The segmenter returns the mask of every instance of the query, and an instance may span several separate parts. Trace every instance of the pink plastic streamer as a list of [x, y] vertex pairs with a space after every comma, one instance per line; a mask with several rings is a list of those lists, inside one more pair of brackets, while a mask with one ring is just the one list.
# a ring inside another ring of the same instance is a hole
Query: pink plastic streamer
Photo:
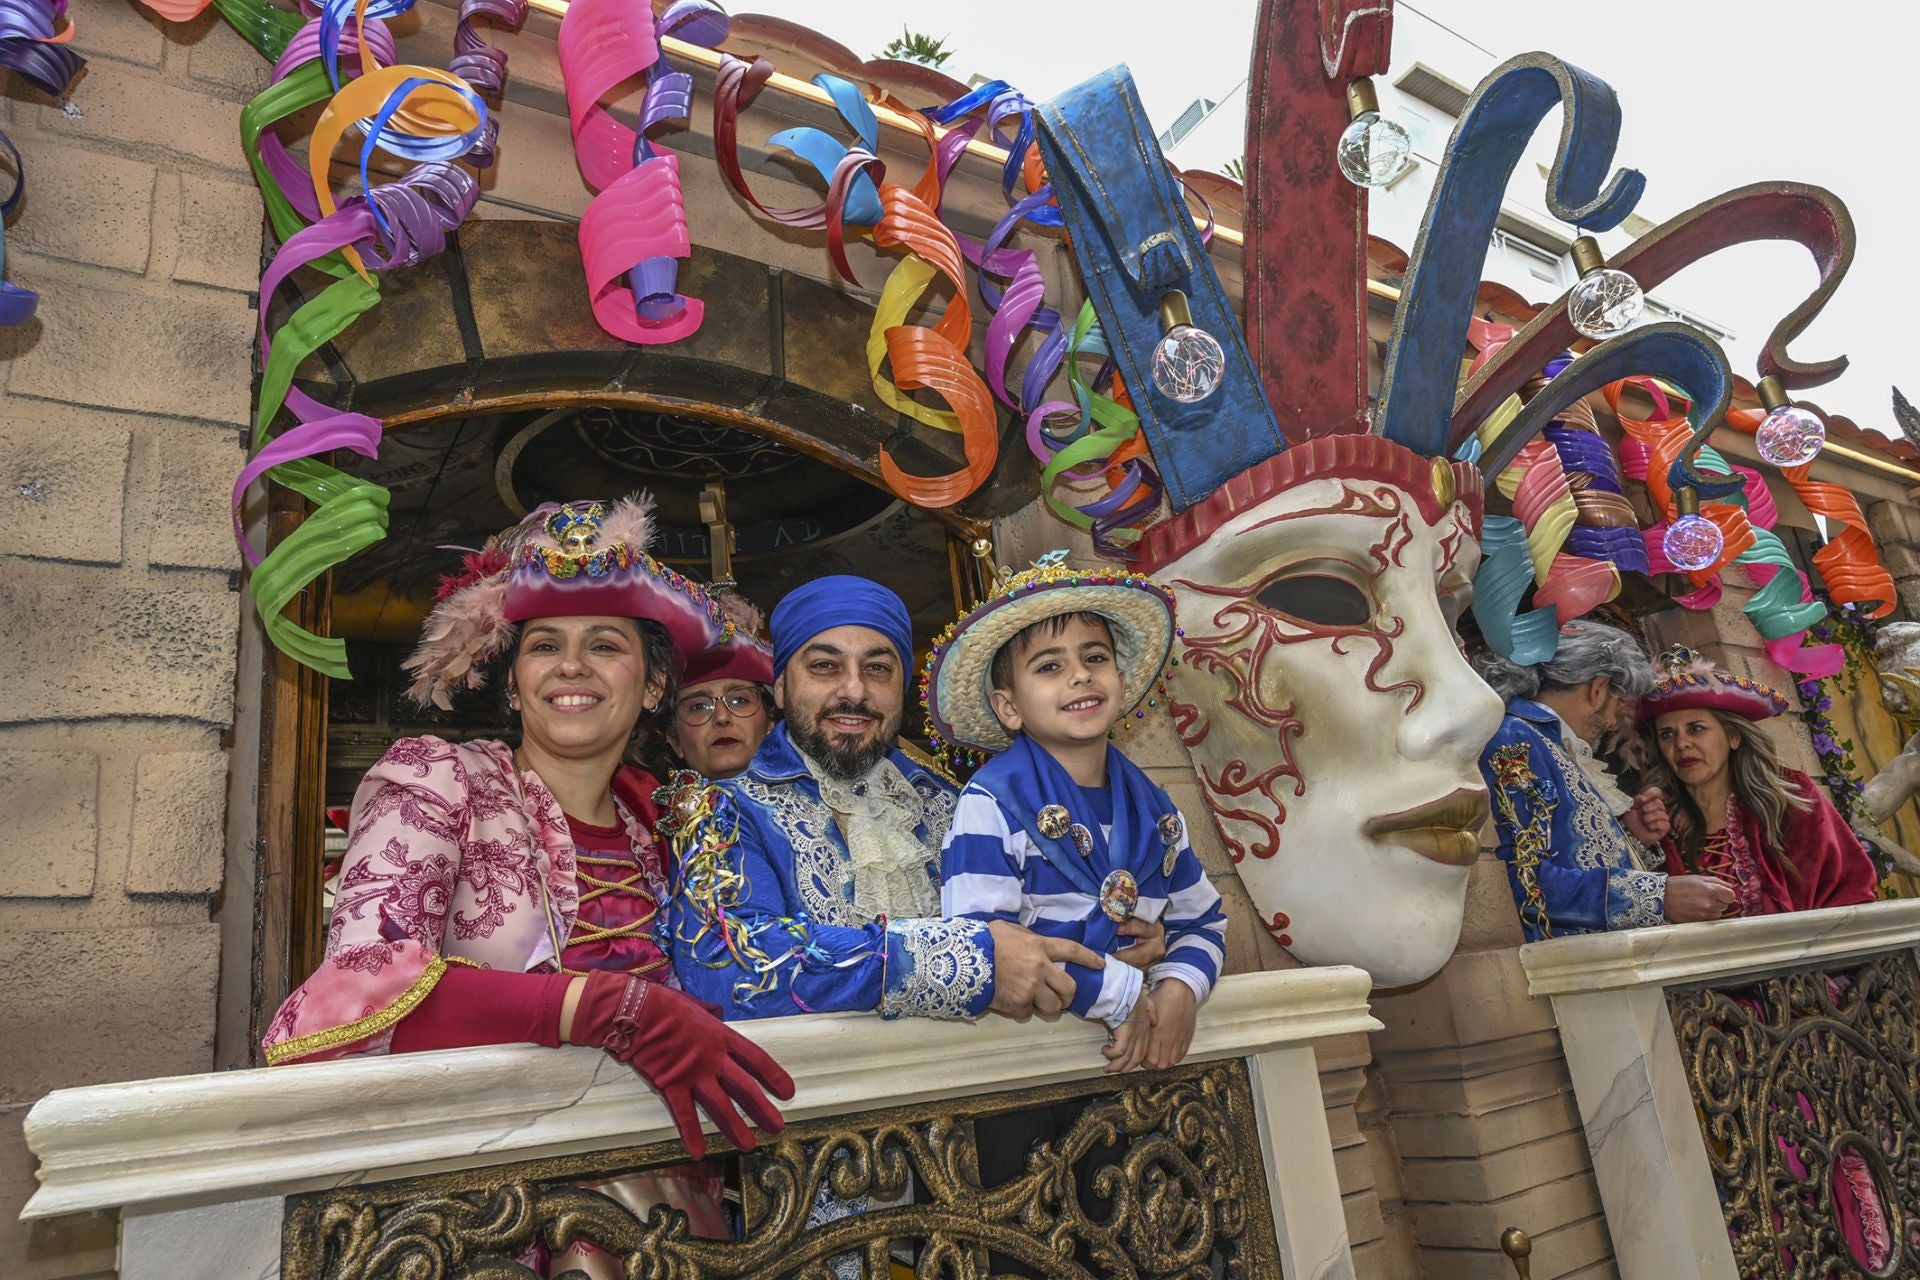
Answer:
[[629, 0], [576, 0], [562, 21], [558, 47], [577, 163], [588, 186], [597, 192], [583, 216], [578, 234], [593, 311], [603, 330], [625, 341], [648, 345], [674, 342], [698, 330], [703, 318], [703, 303], [673, 291], [674, 262], [689, 257], [691, 247], [676, 156], [650, 145], [644, 131], [685, 111], [690, 88], [677, 75], [653, 76], [642, 103], [639, 132], [617, 118], [602, 101], [626, 81], [652, 74], [660, 62], [659, 36], [665, 29], [708, 45], [725, 36], [724, 16], [710, 5], [683, 2], [672, 6], [656, 25], [649, 6]]

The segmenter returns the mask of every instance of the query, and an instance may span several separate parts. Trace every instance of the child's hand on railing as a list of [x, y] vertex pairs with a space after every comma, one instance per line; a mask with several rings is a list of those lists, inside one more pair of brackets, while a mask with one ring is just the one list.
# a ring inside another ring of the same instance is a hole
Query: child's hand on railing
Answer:
[[1110, 1031], [1108, 1044], [1101, 1050], [1108, 1063], [1102, 1074], [1117, 1074], [1139, 1067], [1146, 1059], [1156, 1014], [1151, 1000], [1143, 993], [1136, 1001], [1127, 1020]]
[[1143, 1063], [1147, 1069], [1164, 1069], [1178, 1064], [1188, 1052], [1195, 1029], [1197, 1002], [1193, 989], [1179, 978], [1167, 978], [1158, 983], [1140, 1002], [1151, 1005], [1153, 1013], [1152, 1026]]

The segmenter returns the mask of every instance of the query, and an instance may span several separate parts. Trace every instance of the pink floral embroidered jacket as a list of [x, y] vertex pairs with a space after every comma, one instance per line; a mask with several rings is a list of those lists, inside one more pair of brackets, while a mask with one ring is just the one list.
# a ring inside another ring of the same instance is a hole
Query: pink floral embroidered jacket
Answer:
[[[366, 776], [354, 796], [349, 836], [321, 966], [281, 1005], [263, 1040], [270, 1063], [388, 1052], [393, 1026], [431, 992], [450, 958], [507, 971], [553, 971], [579, 912], [574, 844], [559, 805], [535, 774], [517, 772], [510, 748], [493, 740], [457, 744], [424, 735], [396, 742]], [[622, 767], [614, 777], [615, 804], [636, 848], [646, 850], [655, 898], [665, 902], [665, 887], [651, 831], [658, 817], [652, 798], [658, 782], [641, 770]]]

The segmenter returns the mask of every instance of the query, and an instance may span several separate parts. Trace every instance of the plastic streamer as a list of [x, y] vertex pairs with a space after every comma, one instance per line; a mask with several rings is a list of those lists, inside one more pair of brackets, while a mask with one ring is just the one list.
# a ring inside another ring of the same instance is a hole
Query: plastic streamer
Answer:
[[[1828, 540], [1811, 556], [1825, 583], [1828, 595], [1837, 605], [1852, 605], [1876, 619], [1889, 615], [1897, 605], [1897, 592], [1891, 575], [1882, 563], [1857, 497], [1841, 486], [1811, 479], [1811, 463], [1779, 471], [1809, 511], [1829, 521]], [[1742, 432], [1753, 433], [1765, 418], [1764, 409], [1737, 409], [1726, 414], [1727, 425]]]
[[[292, 386], [299, 364], [379, 302], [379, 289], [368, 271], [416, 264], [444, 250], [447, 234], [470, 214], [479, 192], [473, 176], [451, 164], [492, 143], [488, 112], [475, 87], [451, 71], [395, 64], [394, 43], [381, 18], [405, 12], [414, 0], [326, 0], [309, 21], [263, 0], [211, 0], [224, 17], [273, 67], [270, 85], [241, 111], [241, 141], [280, 247], [261, 279], [261, 382], [249, 460], [234, 482], [231, 497], [234, 536], [249, 567], [249, 588], [270, 640], [293, 659], [335, 678], [349, 678], [343, 641], [312, 634], [284, 615], [284, 608], [316, 578], [386, 535], [389, 497], [383, 488], [344, 473], [319, 459], [337, 448], [375, 456], [382, 425], [369, 415], [331, 410]], [[302, 494], [316, 509], [263, 557], [247, 543], [239, 515], [246, 489], [264, 477]], [[518, 0], [462, 0], [455, 44], [460, 65], [486, 68], [482, 84], [497, 93], [506, 55], [483, 44], [471, 26], [476, 17], [511, 23], [525, 10]], [[333, 281], [297, 306], [275, 332], [266, 330], [270, 298], [296, 268], [310, 267]], [[360, 133], [361, 192], [337, 204], [327, 178], [335, 144], [351, 130]], [[276, 124], [324, 102], [304, 164], [293, 157], [275, 131]], [[373, 186], [368, 161], [376, 148], [416, 164], [399, 182]], [[177, 0], [142, 0], [168, 18], [207, 7]], [[277, 435], [270, 428], [284, 408], [295, 422]]]
[[85, 60], [66, 46], [76, 33], [72, 21], [66, 20], [67, 0], [0, 0], [0, 69], [11, 70], [53, 97], [60, 98], [85, 64]]
[[[60, 26], [67, 7], [66, 0], [0, 0], [0, 71], [11, 70], [51, 96], [62, 97], [85, 61], [65, 46], [76, 32], [71, 20]], [[14, 185], [0, 205], [0, 327], [14, 327], [30, 321], [37, 309], [39, 293], [4, 281], [4, 219], [17, 207], [25, 192], [25, 167], [21, 155], [4, 131], [0, 131], [0, 145], [11, 159]]]
[[11, 158], [14, 175], [13, 189], [5, 199], [0, 201], [0, 328], [22, 325], [36, 313], [39, 295], [34, 291], [4, 281], [5, 256], [4, 219], [17, 207], [25, 189], [24, 164], [18, 151], [4, 132], [0, 130], [0, 145]]
[[[697, 331], [704, 317], [703, 303], [677, 292], [678, 264], [692, 252], [677, 157], [650, 141], [649, 132], [668, 122], [687, 118], [693, 85], [687, 73], [667, 71], [660, 55], [660, 39], [668, 34], [710, 47], [727, 34], [726, 14], [705, 0], [678, 0], [651, 22], [635, 16], [649, 12], [625, 0], [578, 0], [563, 17], [558, 45], [576, 159], [586, 184], [595, 191], [579, 226], [579, 240], [593, 313], [603, 330], [625, 341], [648, 345], [674, 342]], [[644, 85], [635, 127], [619, 119], [604, 100], [624, 83], [637, 79]]]
[[[1063, 220], [1038, 160], [1030, 100], [996, 80], [925, 114], [931, 121], [956, 127], [941, 139], [944, 175], [976, 128], [984, 127], [990, 139], [1009, 153], [1002, 171], [1003, 192], [1012, 200], [1015, 183], [1024, 180], [1029, 192], [1016, 200], [981, 243], [958, 235], [963, 251], [976, 268], [980, 297], [990, 317], [985, 342], [987, 381], [997, 398], [1025, 418], [1028, 449], [1043, 466], [1041, 489], [1051, 511], [1069, 524], [1090, 530], [1097, 552], [1122, 559], [1139, 537], [1136, 525], [1157, 511], [1164, 486], [1146, 455], [1137, 420], [1121, 385], [1115, 397], [1100, 396], [1100, 413], [1093, 412], [1094, 395], [1079, 376], [1076, 359], [1082, 355], [1110, 356], [1088, 305], [1069, 335], [1058, 312], [1044, 304], [1044, 280], [1035, 251], [1007, 248], [1007, 240], [1022, 225], [1059, 226]], [[1052, 491], [1060, 478], [1089, 479], [1104, 473], [1108, 493], [1076, 508], [1063, 502]], [[1018, 394], [1010, 390], [1007, 369], [1011, 352], [1029, 328], [1040, 340], [1022, 373]], [[1074, 402], [1043, 401], [1047, 387], [1064, 362]], [[1078, 421], [1066, 431], [1047, 429], [1077, 409]], [[1010, 140], [999, 131], [1001, 123], [1017, 116], [1017, 133]], [[1096, 381], [1118, 380], [1108, 360]], [[1202, 243], [1210, 238], [1214, 219], [1209, 205]], [[1009, 280], [1004, 292], [992, 282], [995, 276]]]
[[[1645, 571], [1645, 553], [1632, 509], [1621, 492], [1616, 461], [1596, 431], [1592, 414], [1583, 401], [1575, 401], [1494, 478], [1495, 486], [1512, 502], [1513, 512], [1491, 537], [1482, 533], [1483, 560], [1475, 580], [1475, 615], [1490, 644], [1505, 656], [1527, 662], [1543, 661], [1557, 650], [1559, 626], [1618, 596], [1622, 566]], [[1475, 318], [1469, 321], [1469, 340], [1479, 351], [1468, 372], [1496, 354], [1513, 336], [1514, 328]], [[1517, 394], [1480, 426], [1474, 440], [1483, 445], [1497, 437], [1524, 403]], [[1572, 364], [1570, 353], [1549, 362], [1539, 377], [1550, 380]], [[1516, 614], [1529, 585], [1534, 586], [1534, 608], [1522, 618]], [[1531, 585], [1522, 570], [1531, 567]]]
[[[861, 145], [849, 147], [817, 128], [787, 130], [767, 140], [808, 162], [827, 182], [826, 198], [817, 206], [770, 208], [750, 190], [738, 155], [738, 118], [773, 74], [772, 63], [757, 56], [751, 63], [724, 55], [716, 79], [713, 127], [717, 162], [731, 187], [759, 213], [783, 225], [826, 232], [828, 253], [841, 276], [858, 283], [844, 250], [848, 227], [864, 228], [877, 248], [905, 251], [882, 287], [865, 349], [875, 395], [909, 420], [961, 435], [964, 463], [950, 472], [930, 477], [907, 473], [883, 445], [878, 466], [882, 481], [901, 498], [927, 508], [953, 505], [986, 483], [997, 461], [998, 435], [992, 392], [967, 355], [973, 328], [964, 256], [958, 238], [938, 217], [942, 182], [966, 137], [940, 136], [933, 121], [881, 93], [879, 102], [917, 122], [929, 147], [928, 164], [910, 187], [883, 182], [885, 169], [876, 156], [878, 125], [870, 106], [852, 85], [834, 76], [815, 77]], [[952, 282], [951, 299], [932, 325], [906, 323], [941, 276]], [[865, 194], [872, 187], [880, 215], [867, 225]], [[944, 405], [927, 404], [910, 393], [930, 390]]]
[[1520, 614], [1520, 605], [1526, 593], [1534, 584], [1532, 558], [1524, 526], [1517, 517], [1491, 514], [1484, 516], [1481, 546], [1483, 559], [1475, 577], [1471, 609], [1485, 639], [1494, 650], [1520, 664], [1531, 665], [1549, 659], [1557, 649], [1559, 624], [1555, 609], [1541, 606]]
[[[1720, 527], [1725, 543], [1717, 563], [1687, 575], [1696, 588], [1676, 598], [1676, 603], [1693, 610], [1709, 609], [1723, 597], [1721, 570], [1728, 563], [1742, 564], [1757, 588], [1742, 608], [1763, 640], [1771, 659], [1782, 667], [1807, 675], [1829, 676], [1843, 665], [1845, 655], [1834, 646], [1808, 646], [1805, 630], [1826, 615], [1826, 607], [1814, 598], [1809, 585], [1772, 527], [1778, 515], [1762, 476], [1751, 469], [1733, 467], [1711, 446], [1701, 446], [1694, 462], [1704, 474], [1748, 481], [1735, 501], [1703, 503], [1700, 514]], [[1684, 402], [1684, 394], [1654, 379], [1638, 378], [1608, 385], [1603, 392], [1627, 436], [1621, 449], [1623, 470], [1629, 478], [1644, 480], [1657, 507], [1671, 516], [1673, 510], [1671, 469], [1696, 433], [1683, 411], [1676, 412], [1675, 399]], [[1665, 556], [1662, 543], [1668, 521], [1661, 520], [1643, 533], [1651, 571], [1659, 574], [1680, 572]], [[1656, 418], [1642, 421], [1620, 413], [1620, 400], [1627, 385], [1639, 386], [1653, 402]]]

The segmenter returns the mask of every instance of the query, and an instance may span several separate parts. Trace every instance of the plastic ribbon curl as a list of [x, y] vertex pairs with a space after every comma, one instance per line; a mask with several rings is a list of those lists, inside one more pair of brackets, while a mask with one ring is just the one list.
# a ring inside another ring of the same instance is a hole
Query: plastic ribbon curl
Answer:
[[[1809, 675], [1832, 675], [1844, 663], [1844, 655], [1833, 646], [1807, 646], [1805, 630], [1827, 614], [1772, 527], [1778, 514], [1761, 474], [1750, 469], [1734, 467], [1709, 446], [1700, 446], [1696, 460], [1703, 473], [1747, 480], [1737, 502], [1704, 503], [1700, 514], [1720, 527], [1726, 543], [1716, 564], [1687, 575], [1696, 589], [1677, 597], [1675, 602], [1694, 611], [1711, 608], [1724, 594], [1720, 570], [1730, 562], [1744, 566], [1757, 589], [1742, 608], [1759, 633], [1772, 660], [1784, 668]], [[1621, 448], [1623, 469], [1628, 478], [1643, 479], [1657, 507], [1672, 516], [1672, 468], [1696, 433], [1683, 412], [1676, 412], [1672, 400], [1682, 395], [1654, 379], [1636, 378], [1608, 385], [1603, 391], [1627, 437]], [[1661, 520], [1643, 533], [1652, 573], [1680, 573], [1667, 559], [1661, 546], [1668, 521]], [[1640, 387], [1653, 402], [1656, 419], [1637, 419], [1620, 412], [1620, 400], [1628, 384]]]
[[[869, 186], [876, 192], [879, 214], [867, 230], [876, 248], [905, 251], [881, 289], [865, 349], [876, 397], [911, 421], [960, 435], [964, 460], [959, 467], [933, 477], [904, 471], [884, 444], [879, 451], [878, 472], [889, 489], [902, 499], [927, 508], [953, 505], [978, 489], [992, 474], [998, 455], [998, 427], [992, 392], [967, 355], [973, 325], [961, 242], [937, 215], [944, 173], [958, 156], [951, 132], [943, 140], [932, 121], [881, 94], [882, 103], [917, 122], [929, 147], [928, 164], [910, 187], [883, 182], [885, 168], [877, 158], [878, 123], [865, 99], [848, 82], [826, 75], [815, 77], [861, 145], [849, 147], [818, 129], [787, 130], [767, 140], [802, 158], [827, 181], [826, 198], [816, 206], [772, 209], [755, 196], [745, 178], [738, 153], [738, 116], [771, 77], [773, 64], [758, 56], [750, 63], [726, 55], [717, 74], [713, 126], [717, 161], [731, 187], [759, 213], [789, 227], [826, 231], [828, 252], [839, 275], [858, 283], [844, 249], [848, 226], [861, 227], [869, 212], [864, 196]], [[952, 283], [952, 296], [935, 322], [920, 326], [906, 321], [942, 276]], [[945, 406], [930, 405], [910, 395], [915, 391], [932, 391]]]
[[[221, 14], [273, 67], [270, 86], [241, 110], [241, 140], [279, 247], [261, 282], [261, 384], [253, 427], [253, 455], [236, 478], [231, 495], [234, 536], [250, 569], [249, 588], [270, 640], [291, 658], [335, 678], [349, 678], [343, 640], [314, 635], [283, 614], [287, 603], [328, 570], [386, 535], [387, 491], [318, 460], [337, 448], [375, 456], [382, 424], [365, 414], [334, 411], [292, 386], [296, 367], [379, 301], [379, 288], [367, 271], [416, 264], [445, 249], [447, 233], [467, 217], [479, 195], [474, 178], [450, 163], [490, 143], [489, 116], [476, 90], [458, 75], [432, 68], [394, 65], [394, 41], [379, 17], [406, 12], [414, 0], [328, 0], [309, 21], [262, 0], [211, 0]], [[263, 477], [295, 490], [316, 508], [264, 557], [248, 545], [238, 513], [247, 488]], [[496, 91], [505, 54], [477, 49], [468, 19], [516, 20], [518, 0], [464, 0], [456, 53], [494, 72], [486, 85]], [[336, 206], [327, 176], [334, 146], [351, 129], [360, 133], [361, 193]], [[334, 279], [268, 333], [270, 301], [295, 269], [304, 265]], [[323, 102], [304, 166], [290, 154], [273, 126]], [[400, 181], [376, 187], [370, 182], [369, 159], [376, 148], [416, 164]], [[204, 10], [205, 3], [142, 0], [163, 16]], [[283, 407], [296, 421], [276, 436], [270, 428]]]
[[71, 20], [61, 23], [67, 12], [67, 0], [0, 0], [0, 69], [12, 70], [50, 96], [61, 98], [86, 61], [67, 47], [76, 32]]
[[[1829, 528], [1827, 541], [1812, 556], [1834, 604], [1853, 605], [1874, 618], [1886, 617], [1897, 605], [1897, 593], [1891, 575], [1881, 561], [1857, 497], [1841, 486], [1811, 479], [1811, 463], [1778, 470], [1810, 512], [1841, 528], [1836, 532]], [[1755, 432], [1767, 413], [1762, 409], [1741, 409], [1728, 412], [1725, 422], [1734, 429], [1748, 433]]]
[[[0, 0], [0, 71], [11, 70], [47, 94], [61, 98], [86, 62], [65, 46], [76, 33], [71, 20], [60, 26], [67, 7], [66, 0]], [[0, 145], [11, 158], [14, 179], [12, 190], [0, 204], [0, 328], [25, 324], [36, 313], [39, 293], [4, 281], [4, 220], [19, 204], [26, 189], [23, 157], [4, 132], [0, 130]]]
[[[670, 32], [701, 45], [715, 45], [727, 35], [726, 14], [704, 0], [678, 0], [656, 20], [629, 0], [579, 0], [561, 20], [559, 51], [576, 159], [586, 184], [596, 192], [581, 219], [579, 238], [592, 309], [599, 326], [617, 338], [637, 344], [667, 344], [696, 332], [704, 317], [703, 303], [676, 292], [678, 264], [692, 252], [677, 157], [648, 140], [651, 129], [688, 115], [692, 84], [687, 73], [664, 71], [659, 39]], [[618, 119], [604, 100], [624, 82], [637, 78], [645, 84], [636, 129]]]
[[11, 327], [26, 323], [36, 312], [39, 295], [34, 291], [4, 281], [5, 255], [4, 220], [17, 206], [25, 191], [24, 164], [18, 151], [4, 132], [0, 132], [0, 145], [11, 158], [14, 174], [14, 186], [9, 195], [0, 202], [0, 327]]

